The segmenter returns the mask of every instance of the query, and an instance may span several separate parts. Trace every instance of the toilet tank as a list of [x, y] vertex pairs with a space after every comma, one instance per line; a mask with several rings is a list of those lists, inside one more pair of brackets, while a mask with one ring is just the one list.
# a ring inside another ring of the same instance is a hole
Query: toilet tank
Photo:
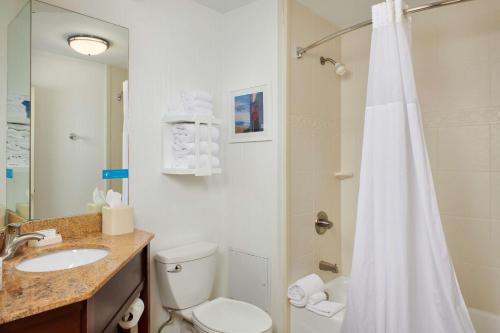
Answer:
[[161, 301], [164, 307], [175, 310], [180, 310], [189, 308], [200, 304], [209, 299], [214, 284], [216, 265], [216, 256], [217, 244], [205, 242], [201, 242], [159, 251], [155, 256], [157, 279], [159, 287]]

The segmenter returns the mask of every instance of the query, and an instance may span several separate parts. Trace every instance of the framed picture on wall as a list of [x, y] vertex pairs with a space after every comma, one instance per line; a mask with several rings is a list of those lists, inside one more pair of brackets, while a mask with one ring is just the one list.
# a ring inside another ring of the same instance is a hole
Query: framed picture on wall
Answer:
[[264, 141], [272, 140], [272, 119], [270, 103], [270, 94], [268, 84], [243, 89], [230, 92], [230, 110], [231, 114], [229, 118], [231, 120], [230, 127], [230, 134], [229, 141], [233, 143], [243, 142]]

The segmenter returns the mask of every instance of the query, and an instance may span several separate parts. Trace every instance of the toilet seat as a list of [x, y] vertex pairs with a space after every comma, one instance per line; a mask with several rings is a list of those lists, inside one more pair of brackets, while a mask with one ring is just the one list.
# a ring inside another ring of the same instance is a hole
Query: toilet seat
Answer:
[[193, 311], [193, 323], [198, 329], [205, 333], [264, 333], [271, 332], [272, 325], [272, 321], [270, 317], [266, 312], [251, 304], [235, 300], [224, 298], [219, 298], [200, 306]]

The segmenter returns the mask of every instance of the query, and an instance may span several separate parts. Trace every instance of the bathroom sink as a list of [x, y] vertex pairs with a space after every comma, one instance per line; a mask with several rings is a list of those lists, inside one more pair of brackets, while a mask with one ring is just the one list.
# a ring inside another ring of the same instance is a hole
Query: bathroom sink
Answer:
[[109, 250], [97, 248], [77, 248], [75, 249], [68, 249], [56, 251], [40, 255], [23, 260], [16, 265], [16, 268], [21, 271], [30, 272], [48, 272], [74, 268], [77, 267], [93, 263], [105, 257], [109, 254]]

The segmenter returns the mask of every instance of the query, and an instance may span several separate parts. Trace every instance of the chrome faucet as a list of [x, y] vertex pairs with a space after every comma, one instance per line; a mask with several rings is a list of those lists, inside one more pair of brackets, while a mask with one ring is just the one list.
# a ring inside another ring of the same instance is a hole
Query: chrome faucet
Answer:
[[338, 274], [339, 272], [339, 268], [337, 264], [333, 264], [325, 261], [320, 261], [319, 265], [319, 269], [322, 271], [329, 271], [333, 273]]
[[37, 233], [29, 233], [21, 234], [20, 229], [22, 225], [21, 223], [12, 223], [7, 225], [5, 232], [4, 245], [2, 250], [0, 254], [0, 258], [4, 260], [8, 259], [13, 257], [16, 251], [19, 247], [25, 243], [30, 240], [41, 240], [45, 238], [44, 234]]

